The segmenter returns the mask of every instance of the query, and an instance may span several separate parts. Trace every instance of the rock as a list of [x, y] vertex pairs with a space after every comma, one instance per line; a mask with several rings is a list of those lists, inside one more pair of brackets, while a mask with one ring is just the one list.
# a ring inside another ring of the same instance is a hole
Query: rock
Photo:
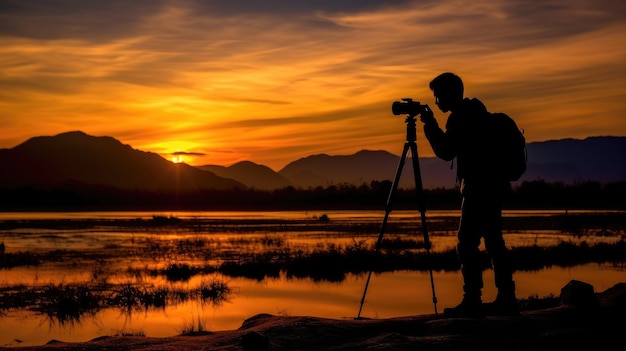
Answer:
[[586, 308], [598, 306], [599, 302], [594, 290], [593, 286], [587, 283], [576, 280], [571, 280], [568, 284], [561, 289], [560, 299], [562, 304], [572, 306]]
[[613, 307], [621, 309], [626, 309], [626, 283], [619, 283], [599, 294], [599, 299], [602, 305]]
[[267, 335], [261, 334], [257, 332], [251, 331], [253, 332], [248, 332], [243, 334], [241, 338], [241, 345], [245, 351], [264, 351], [268, 350], [269, 346], [269, 339]]

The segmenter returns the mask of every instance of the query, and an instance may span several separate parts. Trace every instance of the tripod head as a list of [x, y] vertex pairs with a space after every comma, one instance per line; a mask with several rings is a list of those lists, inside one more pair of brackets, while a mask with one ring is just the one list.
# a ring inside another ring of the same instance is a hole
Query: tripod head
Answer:
[[405, 121], [407, 125], [407, 142], [416, 142], [416, 119], [415, 117], [423, 112], [428, 110], [428, 106], [419, 103], [411, 98], [403, 98], [402, 101], [396, 101], [392, 103], [392, 113], [395, 115], [407, 114]]
[[415, 143], [417, 139], [416, 134], [417, 134], [416, 129], [416, 119], [414, 115], [408, 115], [405, 120], [406, 126], [407, 124], [406, 137], [406, 142], [408, 143], [410, 142]]

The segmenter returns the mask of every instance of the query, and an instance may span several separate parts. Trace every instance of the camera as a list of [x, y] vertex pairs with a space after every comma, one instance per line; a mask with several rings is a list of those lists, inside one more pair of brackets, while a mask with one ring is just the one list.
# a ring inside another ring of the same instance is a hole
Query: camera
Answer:
[[419, 115], [423, 111], [426, 106], [419, 103], [410, 98], [403, 98], [402, 101], [397, 101], [393, 102], [392, 107], [392, 111], [394, 115], [409, 114], [407, 115], [414, 116]]

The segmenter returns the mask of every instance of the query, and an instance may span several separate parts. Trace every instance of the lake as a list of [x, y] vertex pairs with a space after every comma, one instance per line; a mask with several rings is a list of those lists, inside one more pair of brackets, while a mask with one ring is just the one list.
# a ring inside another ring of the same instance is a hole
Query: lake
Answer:
[[[236, 266], [271, 254], [298, 257], [314, 252], [338, 252], [374, 247], [384, 215], [384, 211], [317, 211], [217, 212], [108, 212], [0, 213], [0, 239], [6, 246], [5, 254], [17, 262], [0, 270], [0, 296], [16, 305], [0, 304], [0, 346], [42, 345], [51, 340], [86, 341], [103, 335], [128, 334], [164, 337], [200, 329], [212, 331], [237, 329], [245, 319], [260, 313], [279, 315], [304, 315], [330, 318], [351, 319], [357, 316], [368, 272], [348, 273], [335, 278], [287, 272], [229, 274], [212, 268], [227, 262]], [[432, 274], [437, 304], [433, 303], [433, 292], [429, 270], [423, 268], [373, 272], [360, 317], [385, 318], [419, 314], [441, 313], [444, 307], [456, 305], [462, 297], [462, 282], [459, 270], [433, 270]], [[558, 296], [562, 287], [573, 279], [591, 283], [599, 293], [624, 280], [624, 262], [544, 267], [538, 270], [516, 271], [515, 276], [518, 298]], [[563, 214], [563, 211], [505, 211], [505, 218], [534, 218], [531, 222], [504, 232], [509, 248], [529, 246], [553, 246], [562, 242], [595, 244], [616, 242], [624, 239], [624, 226], [608, 231], [602, 228], [573, 233], [553, 224], [538, 226], [534, 223]], [[432, 253], [454, 249], [458, 211], [431, 211], [427, 214]], [[391, 213], [385, 238], [392, 238], [403, 244], [424, 239], [416, 211], [397, 211]], [[68, 292], [75, 301], [84, 301], [74, 295], [83, 294], [106, 306], [93, 306], [77, 311], [70, 308], [61, 309], [56, 297], [67, 298]], [[484, 301], [495, 298], [492, 269], [484, 272]], [[570, 214], [603, 213], [599, 211], [569, 211]], [[418, 246], [403, 251], [425, 251]], [[177, 221], [193, 224], [181, 228]], [[17, 295], [19, 302], [10, 299]]]

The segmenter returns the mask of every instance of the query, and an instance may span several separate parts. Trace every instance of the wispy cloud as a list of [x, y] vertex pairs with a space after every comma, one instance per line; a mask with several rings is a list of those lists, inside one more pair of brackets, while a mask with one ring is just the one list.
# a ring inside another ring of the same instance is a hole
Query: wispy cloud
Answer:
[[[619, 117], [626, 106], [626, 48], [622, 43], [626, 35], [626, 3], [608, 0], [494, 1], [483, 0], [401, 1], [196, 1], [186, 0], [85, 2], [76, 0], [0, 1], [0, 131], [0, 147], [12, 147], [30, 137], [79, 129], [94, 135], [110, 135], [136, 148], [168, 155], [178, 151], [196, 153], [198, 163], [228, 164], [246, 159], [278, 169], [290, 161], [314, 153], [348, 154], [363, 149], [383, 149], [399, 153], [404, 141], [404, 123], [390, 112], [391, 101], [410, 96], [424, 103], [434, 104], [427, 82], [442, 71], [453, 71], [465, 78], [467, 95], [481, 98], [490, 109], [510, 112], [518, 119], [530, 141], [604, 134], [626, 135], [626, 126]], [[433, 154], [419, 135], [421, 153]], [[436, 114], [442, 122], [447, 116]]]

